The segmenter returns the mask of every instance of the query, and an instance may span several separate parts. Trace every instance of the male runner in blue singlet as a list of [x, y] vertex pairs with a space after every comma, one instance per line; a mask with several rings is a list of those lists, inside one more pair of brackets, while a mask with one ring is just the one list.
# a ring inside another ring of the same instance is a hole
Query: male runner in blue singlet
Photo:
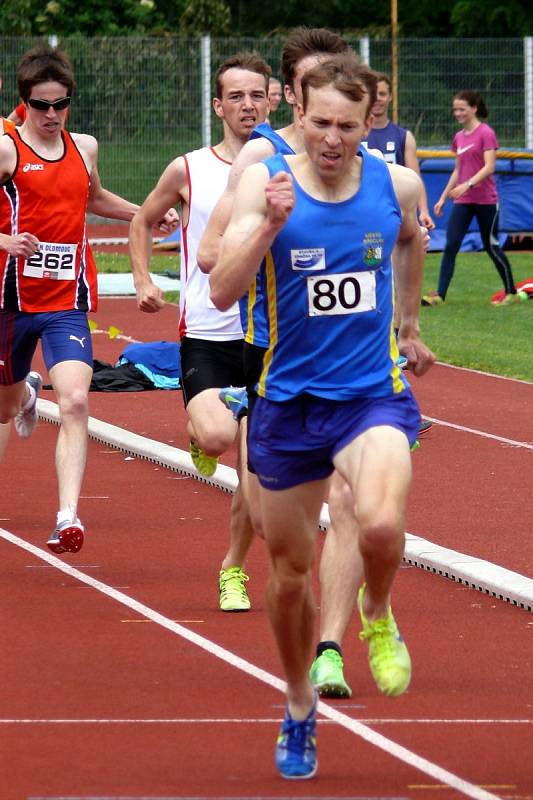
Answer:
[[[313, 683], [321, 695], [332, 697], [351, 697], [351, 689], [344, 677], [342, 643], [344, 634], [352, 617], [356, 591], [362, 579], [362, 565], [357, 538], [350, 515], [352, 500], [350, 490], [338, 473], [333, 473], [327, 493], [331, 522], [320, 560], [321, 608], [319, 641], [311, 670]], [[299, 27], [291, 32], [284, 45], [281, 56], [281, 72], [284, 81], [286, 102], [293, 108], [293, 123], [275, 132], [269, 124], [258, 125], [232, 165], [226, 189], [211, 215], [199, 245], [198, 260], [202, 269], [208, 273], [217, 261], [221, 238], [228, 224], [239, 179], [245, 168], [277, 153], [289, 155], [304, 152], [304, 143], [296, 108], [302, 100], [301, 80], [307, 71], [335, 54], [352, 52], [344, 40], [330, 30]], [[269, 327], [264, 308], [264, 272], [260, 271], [256, 279], [240, 301], [242, 326], [245, 333], [244, 364], [247, 386], [248, 420], [250, 424], [257, 395], [255, 388], [262, 370], [263, 358], [269, 343]], [[247, 490], [249, 508], [254, 511], [254, 530], [262, 530], [257, 482], [252, 465], [248, 459], [249, 472], [242, 484]], [[237, 416], [242, 403], [233, 386], [221, 394], [230, 407], [237, 405]]]
[[415, 376], [423, 375], [435, 358], [419, 338], [418, 310], [424, 251], [416, 210], [421, 181], [412, 171], [396, 166], [392, 168], [358, 148], [368, 128], [376, 87], [375, 75], [344, 55], [308, 71], [302, 80], [303, 106], [299, 111], [306, 151], [296, 156], [278, 156], [247, 169], [238, 185], [231, 220], [223, 239], [220, 256], [211, 276], [211, 299], [224, 310], [245, 292], [265, 259], [270, 339], [258, 388], [259, 397], [250, 432], [250, 454], [261, 485], [263, 525], [272, 563], [267, 597], [269, 614], [287, 680], [287, 710], [275, 751], [278, 769], [285, 778], [309, 778], [316, 772], [315, 727], [316, 698], [308, 676], [315, 608], [310, 584], [317, 528], [326, 478], [336, 469], [351, 487], [353, 524], [358, 533], [366, 580], [359, 593], [358, 602], [372, 673], [381, 690], [388, 694], [401, 694], [409, 684], [412, 664], [390, 609], [390, 593], [404, 547], [403, 521], [411, 471], [409, 448], [418, 435], [419, 411], [408, 384], [396, 364], [398, 350], [393, 333], [392, 249], [397, 244], [396, 283], [402, 310], [399, 344]]

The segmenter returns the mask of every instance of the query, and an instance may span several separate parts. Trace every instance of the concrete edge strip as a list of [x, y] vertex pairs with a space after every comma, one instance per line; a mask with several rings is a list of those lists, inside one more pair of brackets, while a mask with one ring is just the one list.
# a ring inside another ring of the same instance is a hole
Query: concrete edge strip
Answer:
[[[404, 561], [408, 564], [447, 578], [528, 611], [533, 611], [533, 580], [495, 564], [438, 545], [406, 531]], [[119, 450], [183, 474], [231, 494], [235, 492], [237, 485], [237, 475], [234, 469], [220, 464], [214, 476], [206, 478], [198, 474], [188, 453], [175, 447], [145, 437], [89, 416], [89, 435], [92, 439], [114, 447]], [[39, 417], [53, 424], [59, 424], [59, 410], [57, 404], [44, 399], [38, 399]], [[324, 503], [320, 519], [320, 528], [325, 531], [330, 523], [328, 507]]]
[[[101, 246], [112, 246], [119, 245], [123, 246], [128, 244], [129, 239], [126, 237], [122, 237], [116, 236], [114, 237], [102, 237], [96, 238], [90, 237], [88, 241], [91, 247], [100, 245]], [[155, 237], [151, 240], [154, 244], [158, 244], [163, 241], [163, 237]]]

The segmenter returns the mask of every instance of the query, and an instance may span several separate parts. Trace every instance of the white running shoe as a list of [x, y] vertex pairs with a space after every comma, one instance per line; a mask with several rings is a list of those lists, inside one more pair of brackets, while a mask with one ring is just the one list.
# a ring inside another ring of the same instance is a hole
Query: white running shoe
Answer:
[[38, 417], [36, 404], [38, 395], [42, 386], [42, 379], [40, 374], [34, 371], [30, 371], [26, 379], [26, 383], [33, 391], [33, 400], [27, 408], [22, 408], [16, 416], [14, 422], [15, 428], [18, 435], [23, 438], [28, 438], [32, 433], [37, 423]]

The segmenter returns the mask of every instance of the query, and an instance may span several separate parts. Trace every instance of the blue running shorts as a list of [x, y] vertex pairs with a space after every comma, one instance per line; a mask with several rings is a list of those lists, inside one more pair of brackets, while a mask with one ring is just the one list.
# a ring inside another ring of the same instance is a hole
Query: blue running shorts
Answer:
[[381, 398], [358, 398], [348, 401], [331, 400], [309, 395], [303, 395], [284, 402], [273, 402], [259, 396], [254, 410], [249, 438], [249, 456], [262, 487], [272, 490], [284, 490], [303, 483], [327, 478], [334, 470], [333, 459], [334, 455], [369, 428], [386, 425], [397, 429], [405, 434], [411, 447], [416, 441], [420, 422], [420, 414], [416, 400], [409, 389], [391, 397]]
[[39, 341], [41, 339], [44, 360], [48, 371], [59, 362], [71, 360], [84, 362], [93, 368], [93, 357], [92, 342], [86, 312], [77, 310], [36, 313], [0, 310], [0, 384], [11, 385], [24, 379], [31, 369], [31, 362]]

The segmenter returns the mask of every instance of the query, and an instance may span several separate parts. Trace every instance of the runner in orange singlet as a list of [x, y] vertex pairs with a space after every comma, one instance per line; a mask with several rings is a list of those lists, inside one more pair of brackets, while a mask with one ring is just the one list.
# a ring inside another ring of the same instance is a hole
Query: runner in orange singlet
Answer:
[[[102, 188], [97, 169], [98, 142], [91, 136], [63, 130], [75, 85], [72, 67], [66, 55], [42, 44], [24, 55], [17, 70], [18, 89], [28, 114], [22, 126], [0, 137], [0, 235], [0, 312], [0, 424], [0, 452], [7, 438], [4, 425], [14, 419], [17, 432], [24, 438], [31, 434], [37, 421], [36, 398], [42, 384], [40, 374], [30, 371], [32, 358], [39, 340], [60, 411], [60, 426], [56, 450], [59, 504], [56, 526], [47, 542], [53, 553], [78, 552], [83, 544], [84, 529], [76, 513], [87, 454], [88, 394], [92, 373], [92, 346], [86, 313], [97, 308], [97, 270], [86, 236], [85, 220], [87, 210], [104, 217], [130, 221], [139, 207]], [[165, 219], [171, 225], [177, 214], [168, 212]]]

